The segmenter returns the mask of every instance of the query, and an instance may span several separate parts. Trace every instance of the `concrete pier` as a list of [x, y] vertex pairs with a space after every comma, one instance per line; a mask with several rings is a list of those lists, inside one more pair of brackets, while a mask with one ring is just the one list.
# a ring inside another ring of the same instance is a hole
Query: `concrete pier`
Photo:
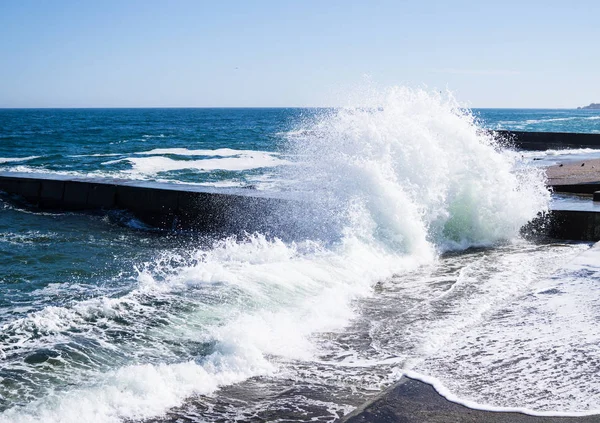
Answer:
[[578, 210], [552, 210], [547, 221], [548, 223], [546, 234], [551, 238], [556, 239], [572, 240], [591, 241], [600, 241], [600, 211]]
[[562, 195], [559, 200], [553, 200], [550, 211], [546, 213], [542, 213], [521, 229], [521, 233], [527, 238], [546, 238], [562, 240], [587, 241], [600, 241], [600, 203], [593, 201], [591, 196], [570, 196]]
[[538, 150], [577, 148], [585, 148], [600, 149], [600, 134], [580, 133], [563, 133], [541, 132], [534, 132], [512, 131], [499, 130], [493, 132], [501, 138], [507, 140], [517, 148], [524, 150]]
[[286, 211], [291, 209], [292, 200], [277, 197], [277, 195], [242, 189], [220, 189], [190, 185], [101, 178], [87, 178], [50, 174], [43, 174], [0, 172], [0, 191], [25, 199], [28, 203], [41, 209], [52, 209], [64, 211], [93, 211], [117, 209], [127, 210], [143, 222], [155, 227], [167, 229], [191, 229], [202, 232], [236, 233], [260, 231], [266, 233], [284, 230], [284, 226], [291, 224], [289, 219], [284, 219]]
[[585, 194], [593, 194], [599, 190], [600, 190], [600, 183], [579, 183], [577, 184], [555, 184], [551, 186], [554, 192], [562, 193]]

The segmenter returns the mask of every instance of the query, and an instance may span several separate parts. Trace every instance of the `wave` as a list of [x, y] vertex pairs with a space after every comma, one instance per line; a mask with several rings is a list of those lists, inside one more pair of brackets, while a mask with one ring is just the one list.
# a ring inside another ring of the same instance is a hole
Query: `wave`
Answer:
[[[16, 245], [31, 244], [38, 244], [40, 243], [51, 244], [56, 234], [52, 233], [43, 233], [39, 231], [28, 231], [25, 233], [0, 233], [0, 243], [4, 242]], [[45, 215], [53, 215], [49, 213]]]
[[98, 153], [96, 154], [92, 154], [72, 155], [67, 157], [71, 157], [74, 158], [87, 157], [111, 157], [120, 156], [124, 154], [116, 153]]
[[27, 156], [29, 157], [11, 158], [1, 158], [0, 156], [0, 164], [11, 163], [23, 162], [32, 160], [40, 158], [42, 156]]
[[[585, 124], [586, 121], [592, 121], [600, 119], [600, 116], [570, 116], [566, 117], [546, 117], [534, 119], [514, 120], [500, 120], [493, 124], [498, 129], [526, 130], [532, 126], [565, 122], [565, 127], [561, 129], [559, 126], [551, 125], [545, 130], [558, 130], [562, 132], [581, 132], [581, 128], [573, 130], [573, 125], [578, 126]], [[590, 128], [583, 129], [587, 132], [597, 132]]]
[[[289, 243], [260, 234], [217, 241], [209, 248], [193, 248], [181, 253], [165, 253], [152, 262], [135, 264], [139, 270], [129, 293], [117, 298], [107, 296], [59, 308], [48, 307], [2, 327], [4, 356], [21, 357], [21, 352], [78, 342], [90, 357], [84, 364], [71, 364], [69, 372], [53, 371], [46, 386], [41, 382], [10, 395], [20, 398], [32, 389], [26, 404], [10, 408], [0, 415], [0, 422], [29, 421], [64, 422], [95, 421], [109, 422], [158, 416], [194, 395], [211, 393], [220, 387], [261, 375], [278, 375], [287, 360], [312, 360], [320, 353], [312, 338], [319, 333], [339, 332], [358, 316], [354, 301], [371, 296], [375, 283], [414, 271], [418, 266], [435, 261], [439, 252], [497, 243], [518, 237], [520, 227], [548, 207], [549, 197], [541, 170], [519, 166], [520, 156], [499, 146], [451, 96], [400, 87], [374, 93], [353, 107], [327, 111], [296, 126], [287, 138], [287, 149], [295, 165], [279, 167], [277, 177], [293, 182], [298, 198], [308, 198], [317, 210], [317, 221], [295, 223], [310, 225], [309, 236]], [[271, 154], [254, 152], [216, 159], [179, 161], [164, 157], [134, 157], [106, 163], [131, 162], [134, 171], [145, 174], [184, 169], [213, 170], [243, 170], [291, 163]], [[282, 214], [294, 220], [300, 211], [297, 207]], [[124, 331], [134, 336], [118, 336]]]
[[[6, 355], [16, 355], [14, 348], [33, 350], [58, 343], [70, 331], [91, 336], [97, 346], [93, 354], [101, 355], [103, 349], [114, 355], [110, 333], [129, 321], [128, 329], [142, 342], [120, 342], [119, 349], [136, 353], [138, 360], [146, 355], [154, 356], [158, 350], [168, 357], [165, 347], [170, 339], [211, 345], [206, 355], [172, 363], [123, 364], [119, 369], [101, 372], [93, 367], [85, 376], [95, 382], [86, 382], [69, 374], [64, 382], [82, 386], [57, 397], [46, 397], [32, 402], [24, 408], [17, 407], [6, 411], [0, 418], [0, 422], [19, 421], [75, 422], [80, 420], [113, 421], [145, 418], [160, 414], [192, 395], [213, 393], [218, 387], [244, 380], [252, 376], [274, 374], [278, 367], [269, 360], [269, 355], [306, 360], [317, 352], [309, 337], [315, 332], [339, 330], [355, 315], [351, 305], [352, 299], [371, 294], [371, 284], [394, 270], [405, 270], [418, 264], [413, 258], [384, 255], [348, 238], [335, 252], [312, 242], [287, 245], [280, 241], [268, 241], [264, 236], [252, 236], [245, 243], [230, 239], [219, 242], [211, 250], [195, 250], [186, 260], [187, 264], [176, 270], [168, 264], [183, 258], [167, 254], [157, 263], [148, 263], [137, 278], [137, 288], [125, 297], [116, 299], [104, 298], [89, 300], [71, 307], [50, 307], [4, 326], [3, 333], [11, 342], [2, 346]], [[150, 318], [163, 313], [148, 304], [149, 297], [157, 299], [163, 309], [185, 301], [196, 309], [179, 316], [171, 310], [167, 325], [154, 329], [155, 323]], [[203, 302], [196, 295], [211, 293], [212, 302]], [[53, 384], [62, 375], [54, 374]], [[146, 345], [144, 339], [156, 341]]]
[[538, 169], [519, 167], [520, 156], [501, 147], [494, 138], [479, 127], [471, 114], [463, 109], [453, 98], [418, 90], [397, 87], [383, 93], [373, 93], [359, 108], [346, 108], [324, 113], [319, 117], [303, 124], [303, 130], [295, 129], [289, 140], [289, 148], [294, 155], [301, 158], [304, 164], [283, 169], [299, 182], [298, 188], [311, 193], [349, 212], [340, 216], [348, 220], [343, 225], [354, 230], [370, 232], [370, 236], [390, 243], [408, 253], [415, 249], [434, 247], [443, 250], [486, 244], [517, 236], [520, 227], [547, 207], [550, 196], [545, 187], [543, 172]]
[[519, 152], [528, 163], [537, 166], [548, 166], [557, 164], [560, 162], [595, 159], [600, 158], [600, 149], [583, 148], [578, 149], [551, 149], [543, 151], [525, 151]]
[[105, 162], [101, 164], [106, 165], [110, 165], [128, 161], [132, 167], [132, 172], [147, 175], [151, 175], [163, 172], [191, 169], [206, 172], [217, 170], [240, 171], [286, 165], [291, 164], [288, 161], [274, 157], [273, 155], [265, 153], [253, 153], [251, 154], [244, 154], [237, 157], [231, 157], [215, 159], [193, 160], [175, 160], [164, 156], [142, 157], [131, 157]]
[[523, 123], [528, 124], [535, 124], [551, 122], [558, 122], [576, 120], [582, 119], [579, 117], [566, 117], [564, 118], [551, 118], [531, 119], [527, 120]]
[[[54, 175], [71, 176], [77, 178], [81, 177], [98, 178], [113, 178], [138, 181], [151, 181], [161, 183], [196, 186], [204, 186], [222, 188], [252, 188], [265, 191], [279, 191], [288, 185], [292, 185], [288, 181], [277, 179], [271, 174], [267, 173], [263, 173], [255, 175], [245, 175], [243, 179], [238, 178], [226, 179], [221, 179], [214, 181], [199, 182], [195, 181], [182, 181], [177, 179], [166, 177], [157, 177], [156, 174], [164, 171], [168, 171], [156, 164], [157, 168], [153, 171], [148, 168], [143, 167], [139, 169], [121, 170], [98, 170], [87, 172], [72, 170], [60, 170], [50, 169], [43, 167], [35, 167], [24, 165], [12, 166], [6, 170], [12, 172], [48, 175], [49, 174]], [[212, 169], [204, 169], [203, 164], [195, 163], [189, 167], [183, 164], [179, 170], [194, 169], [208, 172]], [[103, 163], [105, 166], [128, 161], [124, 158]], [[291, 164], [289, 162], [273, 164], [271, 161], [271, 165], [266, 167], [272, 167]], [[262, 164], [256, 167], [250, 166], [242, 170], [263, 169]], [[218, 169], [220, 166], [213, 166], [219, 170], [228, 170], [233, 171], [233, 169]], [[243, 161], [239, 161], [236, 166], [241, 167]], [[147, 172], [142, 171], [143, 168], [147, 169]]]
[[261, 151], [245, 150], [240, 150], [228, 148], [191, 150], [186, 148], [160, 148], [156, 149], [134, 153], [140, 155], [168, 155], [191, 156], [218, 156], [222, 157], [241, 156], [251, 156], [264, 155], [277, 156], [279, 153]]

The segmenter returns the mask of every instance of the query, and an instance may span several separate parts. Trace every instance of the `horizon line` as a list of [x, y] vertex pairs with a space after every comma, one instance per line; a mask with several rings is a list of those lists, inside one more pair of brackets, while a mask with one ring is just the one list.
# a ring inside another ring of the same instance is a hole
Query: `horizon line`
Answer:
[[[0, 106], [0, 110], [87, 110], [138, 109], [329, 109], [348, 108], [348, 106], [58, 106], [60, 107], [52, 106], [32, 107], [28, 106], [22, 107], [8, 107]], [[571, 107], [494, 107], [486, 106], [484, 107], [463, 107], [466, 109], [493, 109], [516, 110], [585, 110], [581, 106]]]

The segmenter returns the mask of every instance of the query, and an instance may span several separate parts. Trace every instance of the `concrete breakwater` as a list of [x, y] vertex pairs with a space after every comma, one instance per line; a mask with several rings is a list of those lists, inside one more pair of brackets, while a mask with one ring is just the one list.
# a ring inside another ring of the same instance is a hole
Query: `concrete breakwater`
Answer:
[[292, 201], [258, 191], [239, 189], [221, 189], [189, 185], [104, 178], [88, 178], [49, 174], [40, 174], [4, 172], [0, 174], [0, 191], [25, 199], [27, 203], [39, 208], [64, 211], [90, 211], [120, 209], [128, 211], [144, 223], [158, 228], [180, 230], [192, 229], [204, 233], [234, 233], [259, 231], [267, 234], [293, 231], [299, 229], [291, 227], [293, 220], [284, 218], [291, 211], [300, 209], [291, 205]]
[[591, 210], [552, 210], [546, 217], [539, 219], [544, 222], [540, 227], [538, 232], [555, 239], [590, 241], [600, 241], [600, 210], [595, 211]]
[[532, 150], [541, 151], [551, 149], [586, 148], [600, 149], [600, 134], [586, 133], [564, 133], [542, 132], [534, 132], [512, 131], [498, 130], [493, 132], [497, 136], [507, 141], [516, 148], [524, 150]]

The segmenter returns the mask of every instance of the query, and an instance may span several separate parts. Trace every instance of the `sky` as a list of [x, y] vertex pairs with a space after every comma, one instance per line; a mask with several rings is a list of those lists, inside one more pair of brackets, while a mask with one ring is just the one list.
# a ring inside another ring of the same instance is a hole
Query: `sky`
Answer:
[[600, 101], [600, 0], [536, 0], [360, 1], [314, 0], [178, 1], [93, 0], [67, 1], [0, 0], [0, 107], [302, 107], [343, 105], [345, 94], [370, 81], [382, 86], [401, 85], [451, 91], [460, 102], [470, 107], [572, 108]]

